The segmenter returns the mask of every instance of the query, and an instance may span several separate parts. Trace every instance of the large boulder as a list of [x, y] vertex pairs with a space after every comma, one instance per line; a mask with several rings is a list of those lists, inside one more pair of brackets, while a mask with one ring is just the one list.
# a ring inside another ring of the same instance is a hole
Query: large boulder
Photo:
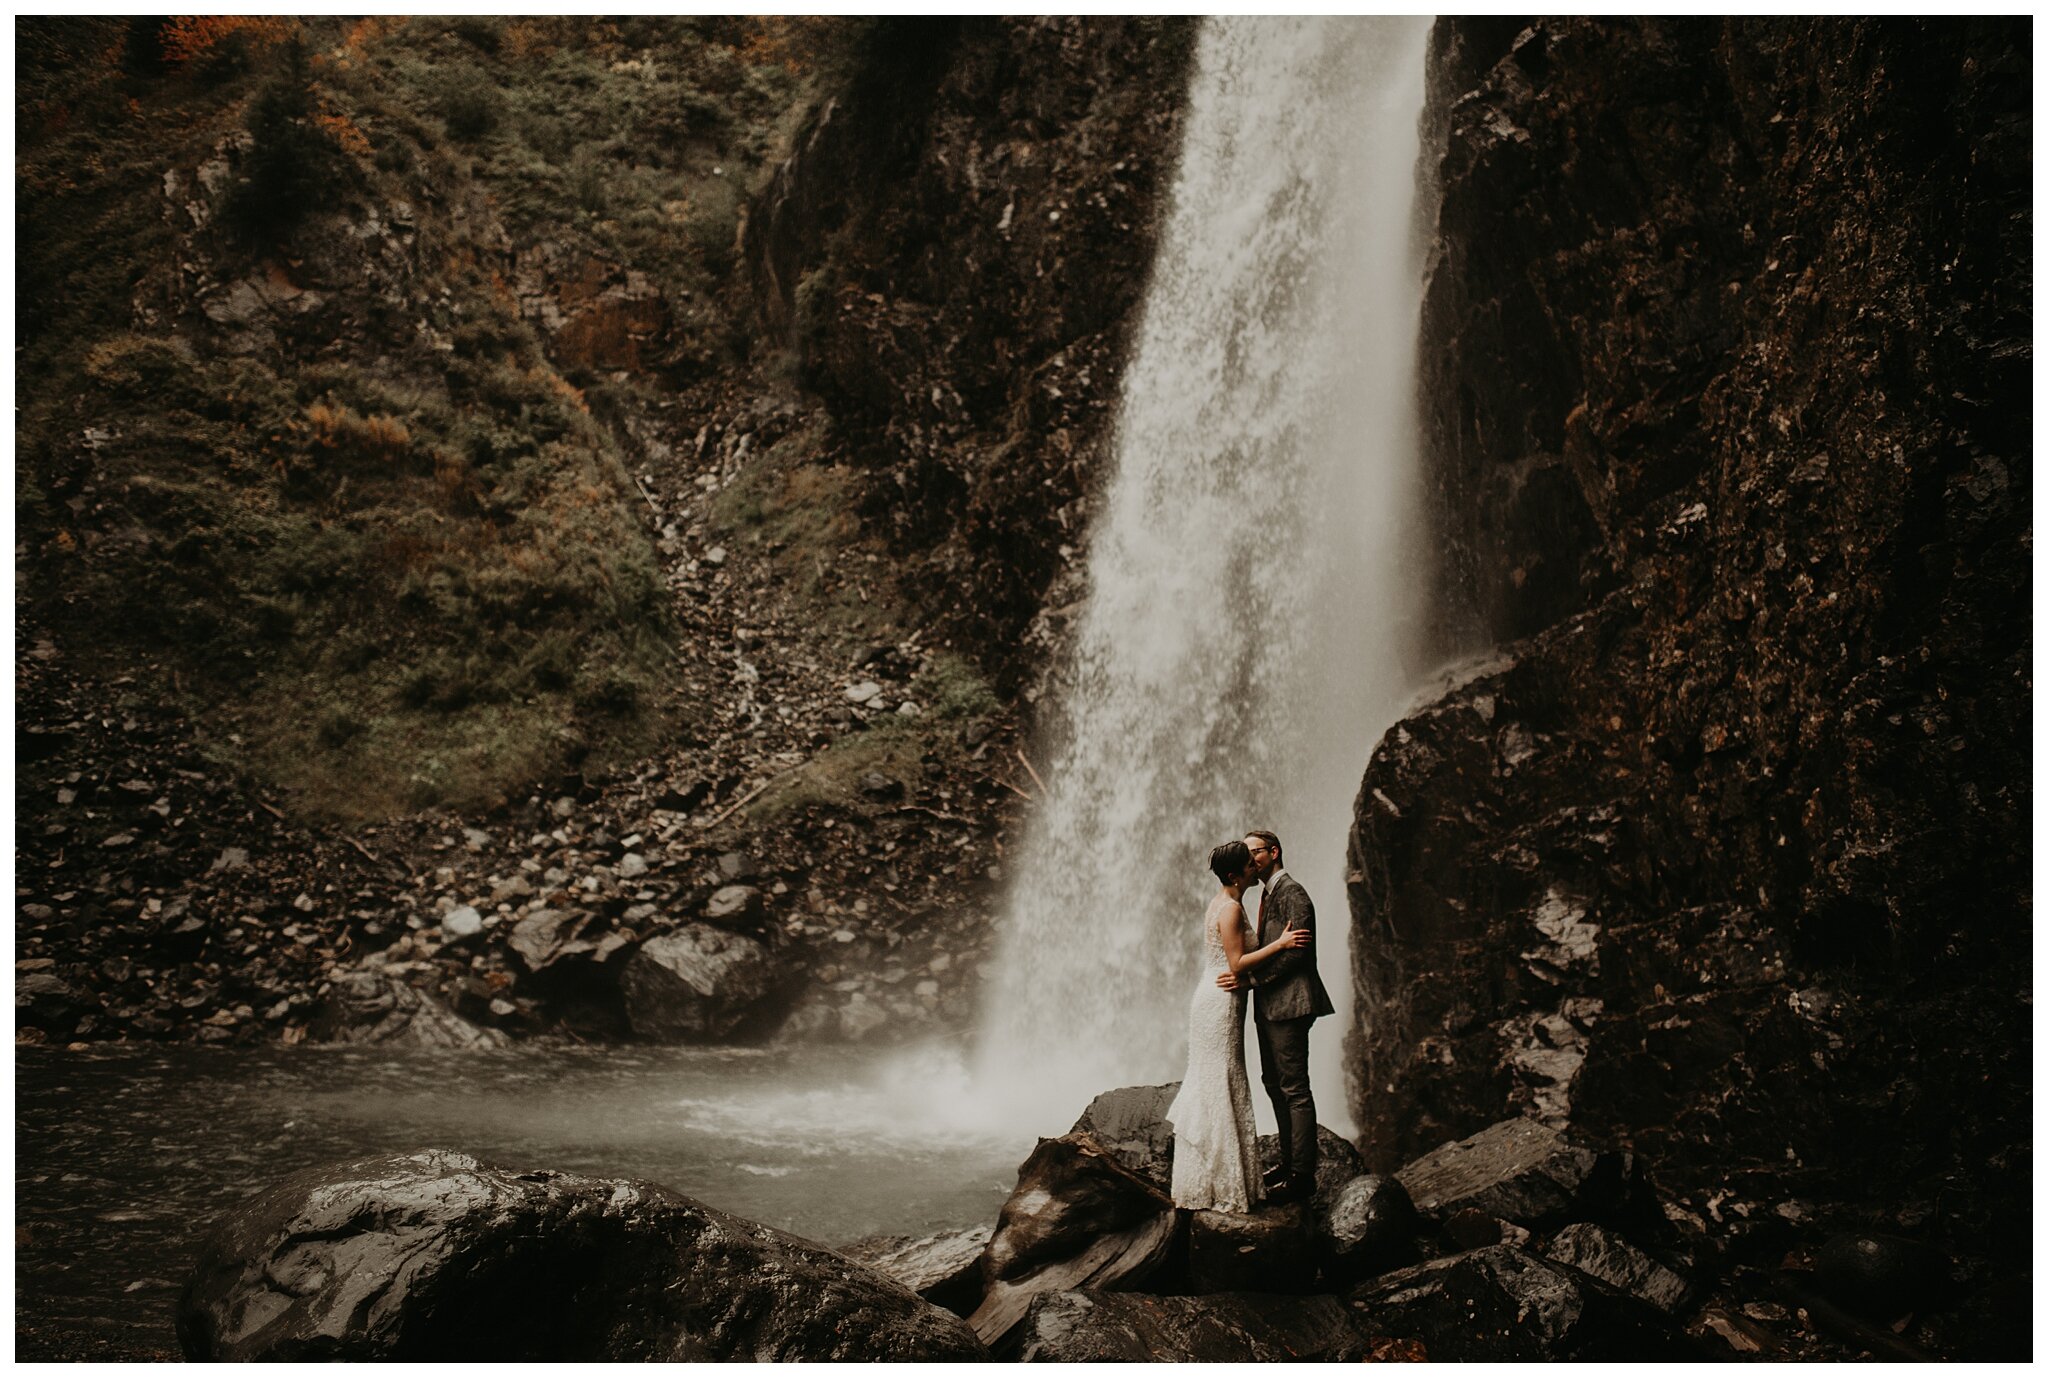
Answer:
[[1467, 1209], [1536, 1229], [1621, 1210], [1627, 1200], [1633, 1166], [1626, 1155], [1599, 1152], [1535, 1120], [1522, 1118], [1501, 1122], [1467, 1138], [1444, 1145], [1399, 1170], [1396, 1175], [1420, 1213], [1440, 1223]]
[[1576, 1270], [1544, 1260], [1511, 1245], [1502, 1244], [1388, 1273], [1351, 1293], [1354, 1322], [1369, 1339], [1385, 1338], [1420, 1341], [1429, 1360], [1531, 1362], [1565, 1359], [1591, 1361], [1681, 1358], [1690, 1354], [1685, 1337], [1663, 1313]]
[[969, 1322], [991, 1350], [1005, 1343], [1037, 1295], [1083, 1287], [1112, 1290], [1142, 1286], [1163, 1270], [1171, 1254], [1180, 1219], [1168, 1195], [1152, 1179], [1133, 1171], [1088, 1133], [1074, 1133], [1041, 1142], [1020, 1168], [1017, 1186], [1003, 1208], [983, 1262], [987, 1293]]
[[1276, 1293], [1304, 1293], [1314, 1289], [1317, 1273], [1317, 1252], [1310, 1210], [1302, 1202], [1256, 1209], [1250, 1214], [1205, 1210], [1188, 1213], [1188, 1290], [1196, 1294], [1253, 1291]]
[[287, 1180], [237, 1211], [206, 1240], [178, 1307], [177, 1330], [186, 1356], [199, 1361], [837, 1361], [979, 1359], [983, 1351], [963, 1322], [883, 1276], [817, 1245], [715, 1210], [651, 1184], [494, 1169], [458, 1153], [427, 1151], [308, 1171]]
[[1077, 1290], [1044, 1295], [1035, 1300], [1020, 1330], [1019, 1360], [1030, 1362], [1321, 1362], [1358, 1359], [1364, 1352], [1342, 1301], [1328, 1296], [1290, 1297], [1256, 1292], [1197, 1297], [1162, 1296]]
[[1368, 1174], [1355, 1177], [1337, 1192], [1328, 1210], [1317, 1215], [1318, 1233], [1323, 1255], [1322, 1264], [1325, 1276], [1337, 1282], [1355, 1282], [1412, 1260], [1422, 1221], [1399, 1179]]
[[627, 964], [620, 979], [628, 1021], [636, 1035], [661, 1041], [699, 1042], [721, 1040], [742, 1031], [760, 1013], [777, 986], [780, 973], [767, 947], [751, 938], [706, 924], [690, 924], [671, 934], [648, 940]]
[[839, 1252], [890, 1277], [927, 1300], [965, 1317], [979, 1305], [983, 1292], [981, 1261], [994, 1231], [985, 1225], [915, 1239], [893, 1236], [867, 1238], [841, 1247]]
[[28, 1026], [55, 1031], [67, 1031], [76, 1023], [79, 1013], [90, 1006], [91, 1001], [76, 988], [51, 972], [37, 971], [15, 976], [17, 1026]]
[[315, 1041], [346, 1043], [376, 1043], [455, 1049], [486, 1049], [508, 1046], [512, 1040], [503, 1031], [472, 1024], [405, 980], [401, 972], [373, 962], [336, 972], [322, 996], [309, 1025], [309, 1033]]
[[1145, 1176], [1163, 1189], [1170, 1189], [1175, 1128], [1165, 1116], [1179, 1091], [1179, 1081], [1161, 1085], [1118, 1088], [1094, 1097], [1069, 1132], [1088, 1134], [1133, 1171]]

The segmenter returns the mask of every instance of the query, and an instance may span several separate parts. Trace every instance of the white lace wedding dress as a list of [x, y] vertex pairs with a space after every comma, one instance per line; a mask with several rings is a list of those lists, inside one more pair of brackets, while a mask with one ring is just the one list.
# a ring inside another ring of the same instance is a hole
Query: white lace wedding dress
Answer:
[[[1247, 1213], [1257, 1198], [1259, 1179], [1254, 1115], [1243, 1051], [1243, 1025], [1247, 991], [1225, 992], [1214, 984], [1216, 976], [1227, 969], [1227, 958], [1217, 932], [1216, 903], [1204, 920], [1204, 963], [1189, 1008], [1187, 1068], [1178, 1095], [1166, 1114], [1176, 1131], [1170, 1195], [1177, 1207]], [[1254, 940], [1246, 924], [1246, 947]], [[1236, 922], [1245, 923], [1240, 909]]]

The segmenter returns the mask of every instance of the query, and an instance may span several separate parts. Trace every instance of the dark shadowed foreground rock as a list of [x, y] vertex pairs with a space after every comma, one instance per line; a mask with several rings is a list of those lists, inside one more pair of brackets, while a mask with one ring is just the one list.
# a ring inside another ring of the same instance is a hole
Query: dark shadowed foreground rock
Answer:
[[1145, 1175], [1163, 1190], [1170, 1189], [1174, 1136], [1173, 1124], [1164, 1117], [1179, 1090], [1179, 1081], [1162, 1085], [1119, 1088], [1094, 1097], [1070, 1131], [1088, 1134], [1133, 1171]]
[[1178, 1230], [1178, 1216], [1168, 1195], [1147, 1177], [1133, 1171], [1089, 1134], [1071, 1133], [1058, 1139], [1043, 1140], [1020, 1168], [1017, 1187], [1003, 1207], [984, 1261], [987, 1292], [969, 1322], [985, 1344], [994, 1350], [1010, 1336], [1036, 1295], [1085, 1287], [1106, 1290], [1142, 1286], [1165, 1266]]
[[1815, 1255], [1815, 1279], [1824, 1296], [1859, 1316], [1887, 1320], [1945, 1299], [1950, 1287], [1950, 1264], [1946, 1257], [1922, 1243], [1892, 1235], [1857, 1232], [1832, 1237]]
[[1596, 1152], [1534, 1119], [1506, 1120], [1465, 1139], [1449, 1143], [1402, 1168], [1396, 1175], [1421, 1214], [1441, 1222], [1464, 1210], [1476, 1210], [1515, 1223], [1539, 1228], [1620, 1208], [1626, 1196], [1630, 1165], [1624, 1155]]
[[760, 1009], [772, 992], [779, 972], [766, 947], [748, 937], [703, 924], [690, 924], [671, 934], [647, 941], [628, 963], [620, 979], [628, 1018], [635, 1033], [648, 1038], [679, 1041], [716, 1041], [738, 1032]]
[[839, 1249], [843, 1255], [888, 1276], [925, 1299], [959, 1315], [968, 1315], [979, 1305], [983, 1290], [981, 1262], [993, 1229], [985, 1225], [922, 1238], [878, 1237], [860, 1240]]
[[1260, 1207], [1249, 1215], [1220, 1211], [1193, 1211], [1188, 1213], [1188, 1289], [1196, 1294], [1253, 1291], [1272, 1293], [1301, 1293], [1313, 1290], [1317, 1273], [1315, 1238], [1309, 1211], [1303, 1203]]
[[206, 1241], [179, 1306], [177, 1328], [186, 1357], [209, 1361], [928, 1360], [981, 1358], [982, 1350], [964, 1323], [879, 1274], [809, 1242], [724, 1214], [650, 1184], [495, 1170], [457, 1153], [428, 1151], [309, 1171], [287, 1180], [238, 1212]]
[[1035, 1272], [1015, 1280], [990, 1282], [981, 1303], [967, 1321], [977, 1336], [990, 1350], [1006, 1356], [1013, 1352], [1019, 1326], [1034, 1301], [1042, 1296], [1084, 1287], [1106, 1292], [1149, 1285], [1166, 1271], [1178, 1232], [1176, 1213], [1169, 1211], [1093, 1240], [1078, 1254], [1046, 1264]]
[[1248, 1361], [1252, 1362], [1356, 1360], [1364, 1349], [1349, 1322], [1346, 1305], [1331, 1296], [1291, 1297], [1252, 1293], [1188, 1297], [1070, 1291], [1038, 1297], [1022, 1325], [1019, 1360], [1049, 1362]]
[[1572, 1266], [1668, 1313], [1680, 1313], [1691, 1298], [1693, 1289], [1686, 1279], [1617, 1235], [1590, 1223], [1578, 1223], [1559, 1231], [1543, 1252], [1549, 1259]]
[[1368, 1338], [1416, 1339], [1433, 1361], [1649, 1360], [1688, 1357], [1686, 1339], [1661, 1312], [1584, 1274], [1504, 1244], [1390, 1273], [1352, 1292], [1354, 1322]]
[[1325, 1275], [1335, 1282], [1355, 1282], [1411, 1260], [1422, 1222], [1406, 1190], [1397, 1178], [1365, 1175], [1354, 1178], [1338, 1191], [1327, 1212], [1319, 1214], [1318, 1223]]
[[315, 1041], [351, 1043], [387, 1043], [458, 1049], [495, 1048], [511, 1044], [505, 1032], [472, 1024], [382, 966], [370, 964], [336, 973], [308, 1029]]

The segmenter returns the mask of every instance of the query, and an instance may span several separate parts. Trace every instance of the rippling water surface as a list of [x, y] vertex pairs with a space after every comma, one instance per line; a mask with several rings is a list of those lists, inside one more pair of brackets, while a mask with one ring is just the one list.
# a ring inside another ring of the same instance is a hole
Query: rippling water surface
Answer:
[[546, 1168], [655, 1181], [718, 1208], [830, 1244], [878, 1233], [919, 1234], [993, 1220], [1035, 1138], [974, 1092], [950, 1052], [541, 1048], [529, 1045], [488, 1054], [329, 1048], [246, 1050], [111, 1046], [80, 1052], [16, 1050], [16, 1303], [19, 1358], [176, 1356], [172, 1311], [203, 1231], [237, 1204], [299, 1168], [379, 1153], [441, 1146], [519, 1169]]

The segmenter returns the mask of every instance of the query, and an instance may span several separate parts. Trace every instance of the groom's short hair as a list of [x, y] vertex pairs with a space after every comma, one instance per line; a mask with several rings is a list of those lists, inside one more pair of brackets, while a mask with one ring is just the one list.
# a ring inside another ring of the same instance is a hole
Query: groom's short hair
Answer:
[[1255, 829], [1248, 831], [1247, 836], [1258, 838], [1273, 849], [1276, 864], [1283, 863], [1284, 857], [1279, 838], [1271, 831]]
[[1212, 850], [1209, 862], [1210, 868], [1219, 881], [1227, 883], [1234, 877], [1243, 875], [1250, 865], [1250, 850], [1242, 840], [1236, 840], [1219, 845]]

